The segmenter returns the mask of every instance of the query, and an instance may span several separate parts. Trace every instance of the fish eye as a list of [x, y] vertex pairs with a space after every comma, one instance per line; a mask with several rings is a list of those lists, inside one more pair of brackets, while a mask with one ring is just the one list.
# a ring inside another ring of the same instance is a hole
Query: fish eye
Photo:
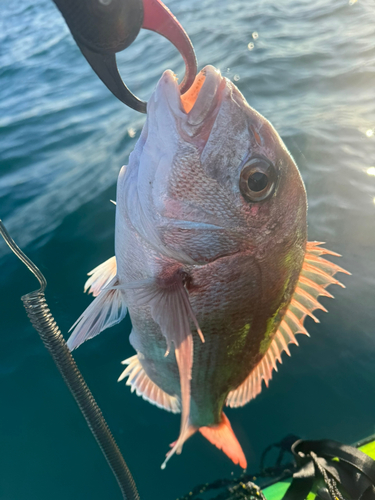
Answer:
[[246, 162], [241, 172], [239, 185], [241, 193], [246, 200], [252, 202], [257, 202], [262, 201], [271, 196], [274, 190], [277, 178], [276, 170], [273, 164], [267, 159], [263, 157], [253, 157]]

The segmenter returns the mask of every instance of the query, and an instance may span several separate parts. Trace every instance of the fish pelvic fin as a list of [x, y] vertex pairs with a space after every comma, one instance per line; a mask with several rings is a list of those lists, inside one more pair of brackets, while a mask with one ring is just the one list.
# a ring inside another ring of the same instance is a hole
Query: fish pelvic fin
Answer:
[[117, 257], [113, 256], [98, 266], [88, 273], [89, 278], [86, 282], [84, 286], [84, 292], [92, 293], [94, 297], [98, 296], [101, 290], [108, 285], [111, 280], [116, 276], [117, 270], [116, 258]]
[[127, 308], [121, 291], [118, 286], [119, 284], [117, 275], [108, 284], [108, 285], [101, 289], [99, 294], [77, 320], [69, 331], [72, 331], [67, 344], [71, 351], [78, 347], [85, 341], [94, 337], [106, 329], [120, 322], [126, 316]]
[[161, 469], [164, 470], [168, 461], [175, 453], [180, 454], [182, 450], [182, 447], [186, 440], [190, 438], [198, 429], [195, 426], [187, 425], [180, 433], [178, 440], [170, 444], [170, 449], [166, 455], [165, 459], [161, 466]]
[[262, 391], [262, 380], [267, 387], [272, 377], [273, 370], [277, 370], [277, 361], [282, 362], [281, 355], [284, 350], [290, 356], [288, 344], [293, 343], [297, 345], [296, 334], [302, 334], [309, 335], [303, 324], [306, 316], [310, 316], [315, 322], [319, 322], [312, 312], [317, 309], [327, 311], [317, 300], [319, 296], [333, 297], [325, 288], [333, 283], [342, 287], [345, 286], [332, 276], [339, 272], [349, 274], [350, 273], [333, 263], [321, 257], [323, 255], [341, 256], [322, 247], [322, 242], [307, 242], [305, 256], [300, 275], [293, 295], [286, 312], [266, 352], [261, 360], [239, 387], [228, 394], [226, 405], [232, 407], [240, 407], [256, 397]]
[[183, 443], [198, 430], [205, 438], [219, 449], [220, 449], [232, 460], [234, 464], [238, 465], [244, 469], [247, 467], [247, 461], [241, 446], [234, 433], [229, 420], [222, 411], [220, 424], [202, 427], [199, 428], [189, 425], [181, 432], [177, 441], [171, 444], [171, 450], [167, 453], [166, 458], [161, 467], [163, 470], [165, 467], [167, 462], [174, 453], [179, 454], [181, 453]]
[[181, 412], [179, 399], [175, 396], [170, 395], [165, 392], [151, 380], [144, 370], [137, 354], [121, 362], [128, 365], [118, 379], [119, 382], [128, 377], [126, 384], [131, 387], [131, 392], [135, 391], [137, 395], [157, 406], [173, 413], [179, 413]]
[[163, 469], [165, 468], [168, 461], [174, 453], [180, 454], [184, 443], [195, 431], [189, 424], [191, 393], [191, 377], [193, 361], [193, 341], [191, 333], [182, 340], [180, 344], [175, 346], [175, 354], [179, 371], [180, 378], [181, 398], [182, 411], [181, 414], [180, 435], [170, 451], [168, 453], [161, 467]]
[[234, 433], [229, 420], [223, 412], [222, 415], [222, 420], [218, 425], [203, 427], [199, 428], [199, 432], [209, 441], [218, 448], [222, 450], [233, 462], [234, 464], [238, 465], [244, 469], [247, 467], [247, 461], [241, 446]]
[[179, 372], [181, 400], [181, 419], [180, 434], [178, 439], [168, 454], [166, 459], [162, 466], [163, 469], [170, 457], [175, 453], [181, 453], [183, 444], [193, 432], [189, 422], [191, 395], [191, 381], [193, 361], [193, 337], [190, 325], [190, 321], [194, 324], [202, 342], [204, 342], [204, 338], [191, 306], [188, 293], [184, 284], [184, 273], [178, 268], [177, 270], [168, 270], [165, 275], [155, 279], [147, 279], [137, 282], [125, 284], [121, 288], [135, 290], [134, 299], [138, 305], [148, 305], [151, 309], [151, 315], [159, 327], [166, 340], [167, 348], [165, 356], [169, 354], [173, 343], [176, 360]]

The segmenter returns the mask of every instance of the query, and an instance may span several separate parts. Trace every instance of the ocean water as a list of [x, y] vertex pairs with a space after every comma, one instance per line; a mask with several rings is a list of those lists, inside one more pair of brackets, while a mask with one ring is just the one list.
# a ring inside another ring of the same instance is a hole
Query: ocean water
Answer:
[[[299, 336], [300, 348], [293, 345], [267, 390], [243, 408], [226, 412], [249, 460], [249, 470], [256, 469], [262, 449], [290, 433], [311, 439], [328, 437], [349, 443], [375, 432], [375, 174], [375, 116], [375, 0], [230, 0], [172, 0], [167, 3], [188, 32], [195, 46], [200, 68], [211, 63], [234, 81], [252, 106], [272, 122], [297, 161], [306, 185], [309, 203], [309, 240], [327, 241], [327, 247], [344, 255], [335, 261], [353, 273], [339, 278], [348, 288], [330, 287], [335, 299], [321, 299], [330, 313], [317, 312], [321, 324], [305, 321], [312, 338]], [[145, 117], [125, 107], [110, 94], [82, 57], [58, 11], [50, 0], [0, 0], [0, 215], [14, 239], [36, 263], [48, 279], [47, 300], [64, 335], [91, 299], [82, 293], [86, 273], [113, 254], [115, 207], [108, 201], [115, 198], [116, 177], [138, 138]], [[75, 403], [22, 308], [20, 296], [36, 288], [36, 281], [0, 240], [0, 500], [120, 499], [118, 488]], [[105, 415], [137, 483], [142, 499], [172, 500], [188, 492], [194, 485], [241, 473], [224, 455], [197, 434], [186, 443], [182, 455], [172, 459], [164, 472], [159, 469], [169, 445], [178, 435], [180, 418], [152, 406], [116, 382], [122, 368], [119, 362], [134, 354], [128, 340], [129, 318], [81, 347], [74, 356]], [[156, 34], [143, 31], [133, 45], [119, 56], [121, 74], [131, 89], [144, 99], [148, 97], [164, 69], [170, 68], [182, 78], [184, 65], [175, 48]]]

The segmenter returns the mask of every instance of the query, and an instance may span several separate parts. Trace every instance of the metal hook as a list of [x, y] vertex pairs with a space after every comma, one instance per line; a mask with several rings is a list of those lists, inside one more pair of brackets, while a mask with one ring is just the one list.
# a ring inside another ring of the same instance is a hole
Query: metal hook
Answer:
[[193, 46], [187, 34], [168, 8], [159, 0], [79, 0], [53, 0], [63, 16], [79, 48], [95, 72], [111, 92], [123, 103], [139, 112], [147, 113], [147, 103], [137, 98], [124, 83], [118, 71], [116, 59], [116, 53], [125, 49], [135, 40], [141, 28], [154, 31], [162, 35], [174, 44], [184, 59], [186, 67], [185, 75], [180, 87], [181, 94], [185, 93], [193, 84], [197, 71], [197, 62]]

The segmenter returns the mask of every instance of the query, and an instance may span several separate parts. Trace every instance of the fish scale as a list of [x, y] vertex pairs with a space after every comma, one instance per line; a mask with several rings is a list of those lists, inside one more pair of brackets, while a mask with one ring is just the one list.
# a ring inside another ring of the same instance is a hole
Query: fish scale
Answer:
[[68, 345], [73, 349], [123, 318], [127, 307], [133, 324], [130, 341], [137, 354], [124, 362], [127, 366], [121, 376], [144, 399], [168, 411], [181, 412], [180, 434], [168, 453], [162, 469], [172, 455], [181, 453], [184, 442], [197, 431], [226, 454], [236, 464], [246, 468], [246, 457], [222, 408], [243, 406], [261, 392], [263, 380], [267, 387], [284, 350], [290, 355], [288, 343], [297, 343], [297, 333], [308, 334], [302, 322], [317, 308], [323, 309], [317, 300], [319, 295], [327, 295], [325, 288], [331, 284], [340, 284], [332, 275], [343, 270], [321, 256], [333, 253], [322, 248], [320, 243], [307, 242], [306, 193], [297, 166], [276, 131], [267, 120], [249, 106], [234, 84], [221, 76], [215, 68], [208, 66], [201, 71], [192, 90], [181, 96], [174, 74], [165, 72], [149, 102], [147, 121], [127, 167], [121, 170], [117, 186], [115, 257], [95, 269], [85, 286], [97, 297], [75, 324]]

